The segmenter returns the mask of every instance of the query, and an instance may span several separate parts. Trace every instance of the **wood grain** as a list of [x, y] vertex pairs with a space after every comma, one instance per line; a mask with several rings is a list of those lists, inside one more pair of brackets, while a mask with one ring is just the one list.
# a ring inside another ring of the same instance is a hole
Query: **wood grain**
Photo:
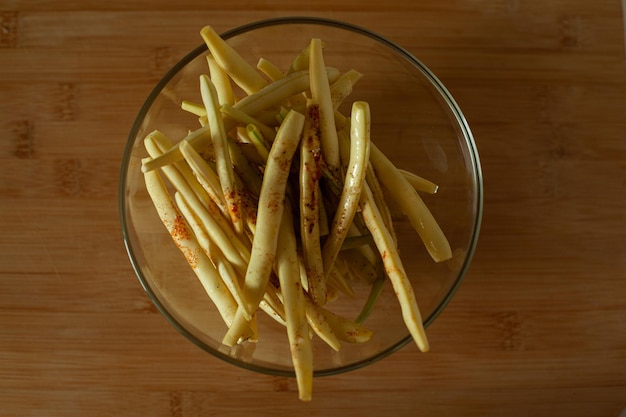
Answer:
[[[321, 0], [314, 2], [232, 0], [228, 2], [133, 0], [121, 2], [86, 1], [6, 0], [0, 4], [0, 344], [0, 416], [139, 416], [174, 417], [306, 414], [312, 416], [544, 416], [617, 417], [626, 406], [626, 333], [623, 322], [626, 311], [626, 247], [622, 240], [626, 229], [626, 64], [622, 5], [620, 1], [454, 0], [450, 2], [394, 0], [379, 2]], [[366, 26], [402, 44], [430, 67], [453, 93], [472, 127], [483, 165], [485, 196], [483, 229], [474, 262], [456, 298], [428, 330], [433, 352], [423, 355], [410, 345], [381, 362], [352, 373], [318, 379], [312, 404], [299, 403], [294, 380], [255, 374], [220, 362], [184, 339], [157, 312], [137, 282], [124, 249], [117, 212], [117, 183], [121, 156], [134, 117], [152, 87], [174, 62], [200, 43], [198, 28], [209, 23], [221, 31], [253, 20], [286, 15], [326, 16]]]

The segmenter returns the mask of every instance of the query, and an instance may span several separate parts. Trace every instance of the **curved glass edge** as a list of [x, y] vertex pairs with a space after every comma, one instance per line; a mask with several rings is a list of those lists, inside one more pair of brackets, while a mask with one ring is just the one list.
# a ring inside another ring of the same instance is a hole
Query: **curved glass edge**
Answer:
[[[284, 24], [306, 24], [328, 26], [355, 32], [371, 38], [393, 49], [423, 72], [447, 103], [462, 130], [472, 162], [476, 194], [476, 218], [471, 242], [459, 275], [438, 307], [424, 320], [424, 326], [428, 327], [440, 315], [456, 293], [469, 268], [477, 246], [482, 221], [483, 207], [483, 183], [481, 163], [476, 145], [468, 123], [460, 108], [448, 90], [432, 71], [409, 51], [383, 36], [363, 27], [342, 21], [327, 18], [306, 16], [293, 16], [266, 19], [253, 22], [225, 31], [221, 35], [225, 40], [252, 30]], [[135, 255], [129, 243], [125, 190], [126, 180], [126, 172], [135, 138], [149, 109], [162, 89], [183, 67], [209, 48], [203, 43], [183, 57], [178, 63], [171, 68], [155, 86], [142, 106], [131, 128], [124, 151], [121, 165], [118, 189], [118, 208], [124, 243], [133, 268], [144, 290], [159, 311], [177, 331], [206, 352], [226, 362], [247, 370], [277, 376], [295, 377], [294, 370], [279, 370], [259, 365], [241, 362], [230, 356], [210, 348], [190, 332], [167, 311], [148, 284], [137, 263]], [[413, 340], [408, 334], [404, 339], [373, 357], [341, 367], [314, 371], [314, 377], [330, 376], [358, 369], [383, 359], [398, 351]]]

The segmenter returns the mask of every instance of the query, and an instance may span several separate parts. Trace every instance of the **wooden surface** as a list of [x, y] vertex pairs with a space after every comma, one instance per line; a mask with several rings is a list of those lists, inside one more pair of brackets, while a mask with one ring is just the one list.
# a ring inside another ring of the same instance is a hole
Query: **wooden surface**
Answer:
[[[58, 1], [0, 0], [0, 393], [0, 416], [135, 416], [176, 417], [260, 415], [287, 416], [542, 416], [617, 417], [626, 406], [626, 215], [626, 67], [622, 5], [618, 0], [478, 0], [373, 2], [324, 0], [308, 3], [289, 0], [202, 2], [188, 0]], [[252, 20], [292, 14], [326, 16], [364, 25], [395, 40], [417, 55], [442, 79], [461, 106], [473, 130], [483, 164], [485, 192], [484, 222], [475, 261], [455, 300], [429, 329], [432, 351], [422, 355], [411, 345], [384, 361], [352, 373], [316, 380], [313, 403], [298, 403], [294, 380], [249, 373], [214, 359], [180, 336], [153, 308], [134, 275], [123, 246], [117, 212], [117, 184], [120, 159], [132, 121], [151, 88], [168, 67], [199, 42], [198, 29], [208, 23], [222, 31]]]

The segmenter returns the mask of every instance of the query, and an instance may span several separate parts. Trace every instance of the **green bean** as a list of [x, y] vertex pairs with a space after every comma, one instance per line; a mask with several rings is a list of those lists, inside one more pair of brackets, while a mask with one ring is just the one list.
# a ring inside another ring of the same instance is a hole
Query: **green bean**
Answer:
[[349, 163], [346, 173], [343, 189], [335, 216], [331, 225], [329, 234], [322, 249], [322, 253], [325, 273], [328, 274], [350, 229], [357, 210], [359, 200], [365, 181], [366, 168], [369, 160], [370, 136], [370, 112], [369, 105], [365, 102], [354, 102], [352, 109], [352, 116], [349, 152]]
[[227, 326], [232, 324], [238, 305], [225, 285], [216, 269], [200, 247], [195, 236], [172, 200], [157, 170], [143, 173], [147, 190], [161, 220], [201, 283], [207, 294], [214, 303]]
[[380, 181], [389, 194], [408, 218], [412, 226], [418, 233], [431, 257], [437, 262], [442, 262], [451, 258], [452, 254], [449, 242], [430, 211], [415, 189], [395, 166], [374, 144], [371, 150], [371, 162]]
[[299, 171], [300, 191], [300, 232], [304, 264], [306, 268], [308, 285], [308, 290], [314, 302], [320, 305], [326, 304], [325, 274], [320, 241], [320, 201], [321, 201], [319, 180], [321, 176], [319, 161], [321, 151], [319, 117], [319, 107], [312, 99], [307, 102], [307, 110], [305, 117], [304, 130], [300, 148], [300, 167]]
[[253, 94], [267, 85], [267, 81], [251, 66], [242, 58], [240, 54], [218, 35], [211, 26], [205, 26], [200, 32], [211, 53], [219, 65], [230, 75], [234, 82], [238, 85], [248, 94]]

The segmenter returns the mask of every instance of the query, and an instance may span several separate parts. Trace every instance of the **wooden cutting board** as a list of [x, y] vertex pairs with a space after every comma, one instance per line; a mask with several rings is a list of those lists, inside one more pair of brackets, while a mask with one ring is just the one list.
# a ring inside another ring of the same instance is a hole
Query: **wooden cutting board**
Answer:
[[[0, 416], [238, 416], [243, 414], [334, 416], [544, 416], [617, 417], [626, 406], [626, 247], [622, 241], [626, 227], [626, 68], [623, 13], [620, 1], [454, 0], [450, 2], [394, 0], [368, 4], [354, 0], [307, 3], [280, 0], [215, 2], [140, 0], [120, 2], [84, 1], [3, 1], [0, 5], [0, 360]], [[135, 277], [124, 248], [117, 213], [117, 180], [125, 141], [136, 113], [153, 86], [171, 65], [200, 42], [197, 31], [207, 23], [222, 31], [256, 19], [288, 15], [326, 16], [368, 27], [405, 46], [434, 71], [456, 98], [472, 128], [482, 161], [485, 190], [483, 229], [473, 265], [456, 297], [428, 331], [432, 349], [425, 355], [410, 345], [383, 361], [354, 372], [316, 380], [313, 403], [298, 402], [294, 380], [246, 372], [213, 358], [179, 335], [153, 307]]]

